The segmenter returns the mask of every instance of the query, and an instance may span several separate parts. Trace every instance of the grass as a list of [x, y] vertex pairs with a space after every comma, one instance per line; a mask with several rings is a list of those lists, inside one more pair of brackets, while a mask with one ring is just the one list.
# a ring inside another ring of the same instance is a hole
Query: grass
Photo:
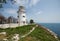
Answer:
[[6, 38], [7, 36], [9, 40], [9, 37], [11, 40], [11, 37], [15, 34], [19, 34], [21, 36], [29, 32], [32, 28], [33, 27], [36, 25], [26, 25], [28, 26], [23, 26], [19, 27], [21, 26], [15, 28], [11, 28], [3, 29], [0, 28], [0, 32], [6, 32], [7, 34]]
[[[51, 33], [44, 29], [40, 26], [36, 27], [36, 28], [31, 34], [24, 38], [22, 38], [18, 41], [57, 41], [59, 39], [54, 38], [51, 34]], [[12, 35], [16, 33], [20, 35], [20, 36], [25, 34], [29, 32], [32, 28], [33, 27], [36, 25], [26, 25], [28, 26], [24, 26], [13, 28], [1, 29], [0, 28], [0, 32], [4, 32], [2, 31], [7, 32], [7, 37], [10, 37], [7, 39], [11, 39], [12, 36], [14, 36]]]
[[60, 41], [60, 36], [58, 36], [58, 37]]

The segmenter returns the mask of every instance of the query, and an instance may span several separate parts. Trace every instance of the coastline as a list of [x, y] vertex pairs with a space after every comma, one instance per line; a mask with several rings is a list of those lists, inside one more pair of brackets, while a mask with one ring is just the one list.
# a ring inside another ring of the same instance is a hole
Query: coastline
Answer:
[[39, 24], [37, 24], [38, 26], [49, 32], [50, 32], [51, 35], [55, 37], [53, 38], [58, 38], [58, 35], [56, 33], [49, 29], [44, 26], [43, 26]]

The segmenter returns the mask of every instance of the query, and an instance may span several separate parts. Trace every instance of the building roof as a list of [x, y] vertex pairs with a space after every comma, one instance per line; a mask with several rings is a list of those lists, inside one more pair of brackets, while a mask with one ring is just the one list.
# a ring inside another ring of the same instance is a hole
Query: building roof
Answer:
[[0, 14], [0, 18], [5, 18], [1, 13]]

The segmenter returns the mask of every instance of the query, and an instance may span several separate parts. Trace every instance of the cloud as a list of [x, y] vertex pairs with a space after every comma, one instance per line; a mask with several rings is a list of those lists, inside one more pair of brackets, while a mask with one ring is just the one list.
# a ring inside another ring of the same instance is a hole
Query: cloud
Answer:
[[29, 0], [14, 0], [13, 3], [14, 1], [16, 5], [21, 6], [19, 5], [24, 5], [28, 4]]
[[38, 14], [38, 15], [42, 13], [42, 11], [40, 11], [36, 13]]
[[17, 12], [17, 10], [13, 9], [5, 9], [4, 12], [10, 14], [16, 14]]
[[39, 11], [35, 13], [35, 15], [39, 15], [43, 13], [42, 11]]
[[40, 0], [31, 0], [30, 2], [30, 6], [33, 6], [37, 4]]
[[29, 6], [33, 6], [37, 4], [40, 0], [16, 0], [14, 1], [16, 5], [21, 6], [19, 5]]

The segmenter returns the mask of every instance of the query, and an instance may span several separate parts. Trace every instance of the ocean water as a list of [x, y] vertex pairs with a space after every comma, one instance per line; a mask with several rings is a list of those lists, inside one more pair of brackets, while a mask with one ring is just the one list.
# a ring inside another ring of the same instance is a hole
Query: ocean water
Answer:
[[60, 23], [38, 23], [43, 26], [44, 26], [49, 29], [56, 33], [59, 37], [60, 35]]

